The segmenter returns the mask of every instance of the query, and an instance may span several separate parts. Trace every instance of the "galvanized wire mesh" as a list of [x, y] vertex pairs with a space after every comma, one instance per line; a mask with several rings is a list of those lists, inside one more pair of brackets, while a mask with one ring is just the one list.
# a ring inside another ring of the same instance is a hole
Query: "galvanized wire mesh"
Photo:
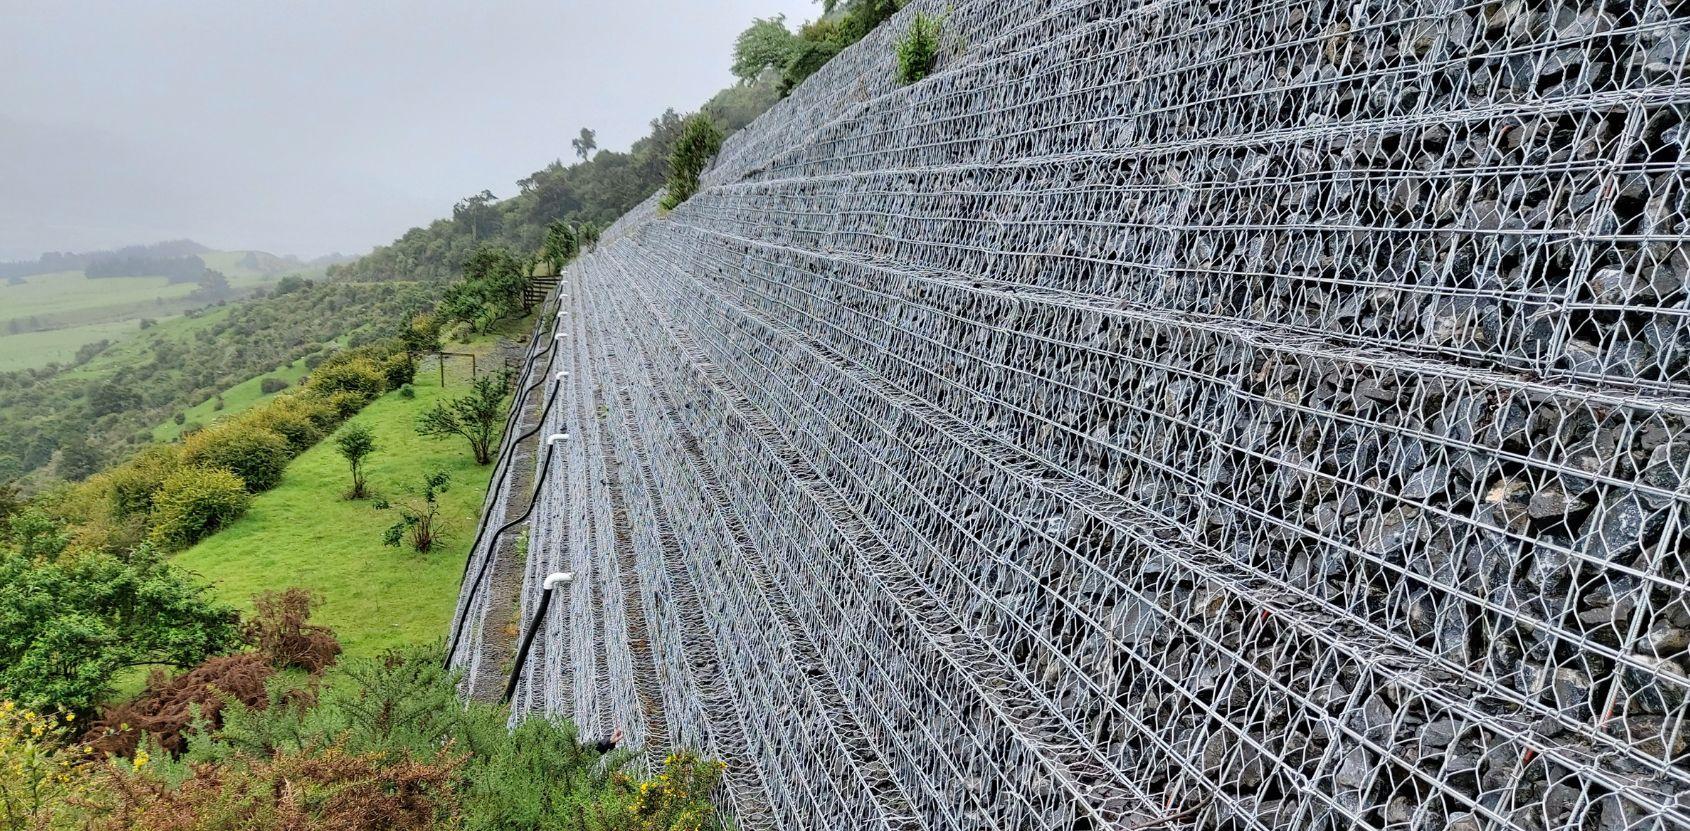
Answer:
[[561, 567], [581, 574], [553, 615], [518, 702], [522, 711], [566, 713], [599, 735], [622, 725], [636, 744], [697, 746], [729, 762], [731, 802], [747, 828], [1690, 829], [1690, 575], [1690, 292], [1684, 184], [1690, 5], [1658, 2], [1500, 2], [964, 2], [948, 7], [941, 72], [907, 89], [892, 84], [894, 20], [728, 143], [700, 194], [666, 218], [645, 204], [570, 271], [563, 359], [575, 369], [548, 429], [573, 437], [547, 477], [530, 580]]

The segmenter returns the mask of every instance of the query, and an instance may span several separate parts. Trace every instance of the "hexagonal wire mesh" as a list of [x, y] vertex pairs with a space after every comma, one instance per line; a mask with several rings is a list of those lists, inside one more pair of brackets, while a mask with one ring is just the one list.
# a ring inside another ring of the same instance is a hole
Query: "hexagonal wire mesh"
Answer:
[[907, 89], [892, 83], [893, 43], [912, 11], [873, 34], [728, 143], [697, 197], [665, 217], [648, 201], [571, 270], [559, 361], [573, 370], [544, 429], [573, 437], [542, 474], [525, 604], [549, 570], [576, 571], [567, 601], [554, 605], [516, 702], [520, 712], [563, 712], [599, 736], [621, 725], [636, 745], [697, 747], [728, 760], [730, 802], [747, 828], [1690, 829], [1688, 506], [1690, 502], [1690, 271], [1684, 179], [1690, 7], [1678, 2], [1070, 2], [915, 3], [945, 17], [941, 72]]

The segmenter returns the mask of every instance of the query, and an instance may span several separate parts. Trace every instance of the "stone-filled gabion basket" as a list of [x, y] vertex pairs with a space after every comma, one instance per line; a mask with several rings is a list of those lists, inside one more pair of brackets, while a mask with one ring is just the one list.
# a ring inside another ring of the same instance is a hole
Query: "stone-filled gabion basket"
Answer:
[[1690, 2], [1367, 2], [921, 1], [912, 5], [945, 16], [938, 72], [908, 88], [894, 83], [894, 46], [913, 8], [844, 54], [725, 146], [699, 195], [666, 216], [645, 204], [567, 274], [553, 407], [543, 431], [572, 437], [544, 470], [529, 552], [526, 616], [548, 571], [575, 571], [568, 596], [552, 606], [515, 703], [653, 750], [692, 745], [729, 763], [726, 796], [743, 827], [839, 829], [1690, 829], [1690, 483], [1690, 217], [1685, 208]]

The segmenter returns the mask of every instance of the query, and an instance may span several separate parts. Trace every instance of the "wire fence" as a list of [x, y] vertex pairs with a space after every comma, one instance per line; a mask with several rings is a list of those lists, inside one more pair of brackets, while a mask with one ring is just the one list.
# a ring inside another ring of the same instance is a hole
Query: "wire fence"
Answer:
[[728, 142], [699, 195], [665, 217], [648, 201], [572, 268], [557, 364], [573, 369], [541, 431], [572, 436], [540, 478], [525, 603], [552, 570], [577, 574], [551, 611], [515, 703], [654, 750], [691, 745], [728, 761], [730, 803], [746, 828], [1143, 829], [1690, 829], [1690, 483], [1690, 237], [1685, 200], [1690, 5], [1659, 2], [976, 2], [912, 4], [945, 17], [941, 71], [910, 88], [893, 83], [894, 44], [911, 10], [829, 64], [790, 98]]

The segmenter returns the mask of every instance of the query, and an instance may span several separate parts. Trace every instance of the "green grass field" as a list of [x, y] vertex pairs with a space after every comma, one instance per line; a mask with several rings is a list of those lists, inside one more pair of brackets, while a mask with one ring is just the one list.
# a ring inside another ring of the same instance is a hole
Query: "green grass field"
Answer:
[[[398, 519], [396, 510], [376, 510], [371, 500], [347, 501], [341, 497], [351, 480], [331, 436], [292, 462], [280, 486], [256, 497], [246, 517], [179, 556], [174, 562], [211, 582], [217, 595], [247, 610], [255, 593], [298, 585], [319, 592], [325, 602], [313, 620], [335, 629], [349, 656], [370, 655], [396, 645], [433, 642], [443, 637], [453, 611], [464, 560], [493, 465], [475, 466], [465, 442], [421, 438], [414, 431], [415, 417], [435, 402], [467, 392], [467, 360], [448, 365], [448, 387], [442, 390], [431, 366], [418, 374], [415, 400], [391, 391], [348, 422], [368, 424], [375, 433], [378, 448], [367, 462], [370, 485], [377, 494], [395, 500], [414, 494], [427, 470], [447, 470], [453, 481], [442, 499], [443, 535], [432, 552], [424, 554], [382, 545], [383, 532]], [[491, 352], [492, 339], [475, 344], [476, 351]]]
[[82, 346], [104, 339], [118, 341], [139, 332], [139, 320], [132, 319], [88, 324], [60, 329], [11, 335], [0, 335], [0, 372], [39, 367], [54, 362], [69, 363]]
[[[166, 277], [119, 277], [91, 279], [77, 271], [28, 276], [17, 284], [0, 280], [0, 372], [44, 366], [49, 363], [70, 361], [81, 346], [103, 339], [118, 341], [139, 331], [138, 322], [143, 317], [165, 320], [201, 303], [187, 298], [198, 286], [193, 283], [170, 283]], [[241, 265], [248, 251], [208, 252], [202, 256], [208, 267], [225, 273], [233, 289], [248, 291], [276, 282], [283, 275], [252, 270]], [[305, 276], [320, 276], [320, 268]]]
[[153, 441], [166, 442], [177, 439], [186, 425], [196, 423], [202, 426], [207, 426], [219, 419], [237, 414], [280, 393], [264, 394], [262, 390], [262, 379], [267, 378], [278, 378], [287, 381], [290, 386], [307, 374], [304, 358], [284, 367], [247, 380], [224, 391], [221, 395], [223, 406], [220, 410], [216, 408], [216, 398], [209, 399], [194, 406], [185, 411], [186, 421], [181, 425], [168, 421], [155, 427], [152, 432]]

